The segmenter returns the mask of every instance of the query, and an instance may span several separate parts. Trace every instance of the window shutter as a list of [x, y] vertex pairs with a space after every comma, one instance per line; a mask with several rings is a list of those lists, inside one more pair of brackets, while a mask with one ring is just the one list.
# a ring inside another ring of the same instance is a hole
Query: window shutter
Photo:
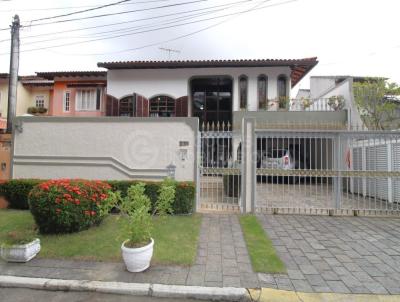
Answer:
[[177, 99], [176, 98], [175, 109], [175, 116], [178, 117], [187, 117], [188, 115], [188, 97], [186, 96], [184, 96]]
[[144, 97], [140, 95], [136, 95], [136, 117], [148, 117], [149, 115], [149, 100]]
[[106, 116], [118, 116], [118, 99], [109, 95], [107, 95], [106, 108]]

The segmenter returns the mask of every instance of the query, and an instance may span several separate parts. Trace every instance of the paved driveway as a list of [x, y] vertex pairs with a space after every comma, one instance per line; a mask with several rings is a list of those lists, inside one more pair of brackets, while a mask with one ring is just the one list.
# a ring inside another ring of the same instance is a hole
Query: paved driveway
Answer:
[[288, 275], [261, 275], [264, 284], [269, 282], [271, 287], [310, 292], [368, 293], [383, 294], [400, 294], [400, 219], [396, 218], [345, 217], [276, 215], [259, 215], [258, 217], [274, 244], [281, 258], [285, 263], [288, 269]]

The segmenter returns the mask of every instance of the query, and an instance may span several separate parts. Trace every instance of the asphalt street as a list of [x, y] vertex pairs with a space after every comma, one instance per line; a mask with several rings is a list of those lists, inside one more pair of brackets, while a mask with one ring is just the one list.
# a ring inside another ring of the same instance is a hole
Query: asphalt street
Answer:
[[[0, 288], [0, 301], [3, 302], [106, 302], [110, 301], [115, 302], [170, 302], [177, 301], [177, 299], [166, 299], [147, 297], [139, 297], [124, 295], [118, 295], [97, 293], [77, 292], [49, 291], [15, 288]], [[178, 299], [179, 302], [195, 302], [195, 300]]]

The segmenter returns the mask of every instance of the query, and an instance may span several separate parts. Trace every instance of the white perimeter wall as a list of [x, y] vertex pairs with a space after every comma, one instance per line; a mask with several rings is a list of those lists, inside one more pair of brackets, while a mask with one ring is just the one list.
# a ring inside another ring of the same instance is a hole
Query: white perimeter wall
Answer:
[[[195, 181], [196, 140], [198, 127], [198, 118], [126, 118], [33, 117], [18, 117], [15, 124], [22, 126], [22, 132], [16, 130], [14, 135], [13, 166], [13, 178], [40, 178], [44, 179], [57, 178], [113, 179], [145, 179], [156, 180], [164, 178], [167, 174], [166, 167], [172, 163], [176, 166], [176, 179]], [[187, 146], [180, 146], [180, 142], [186, 142]], [[181, 158], [185, 152], [186, 159]]]
[[[289, 67], [269, 67], [259, 68], [254, 67], [252, 68], [199, 68], [177, 69], [151, 69], [109, 70], [107, 74], [107, 93], [115, 97], [119, 98], [136, 93], [140, 94], [147, 98], [161, 94], [169, 95], [175, 98], [183, 96], [189, 96], [190, 101], [190, 89], [189, 82], [192, 77], [201, 76], [229, 76], [233, 78], [233, 111], [239, 111], [238, 86], [238, 79], [240, 75], [246, 75], [249, 81], [248, 92], [248, 100], [249, 106], [248, 110], [258, 110], [257, 89], [257, 77], [262, 74], [268, 76], [268, 99], [276, 98], [277, 94], [277, 79], [279, 75], [286, 75], [288, 82], [288, 87], [291, 87], [290, 78], [291, 71]], [[191, 106], [189, 106], [189, 114], [191, 111]]]

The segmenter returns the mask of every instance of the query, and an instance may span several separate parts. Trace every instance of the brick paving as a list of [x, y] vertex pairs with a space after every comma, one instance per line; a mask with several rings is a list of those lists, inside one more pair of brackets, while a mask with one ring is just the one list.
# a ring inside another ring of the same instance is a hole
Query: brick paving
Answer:
[[288, 289], [309, 292], [366, 293], [379, 294], [400, 294], [400, 219], [394, 218], [360, 217], [297, 216], [273, 215], [258, 215], [259, 220], [273, 242], [278, 254], [285, 263], [288, 270], [288, 278], [283, 283], [280, 277], [270, 275], [271, 285], [281, 289]]

